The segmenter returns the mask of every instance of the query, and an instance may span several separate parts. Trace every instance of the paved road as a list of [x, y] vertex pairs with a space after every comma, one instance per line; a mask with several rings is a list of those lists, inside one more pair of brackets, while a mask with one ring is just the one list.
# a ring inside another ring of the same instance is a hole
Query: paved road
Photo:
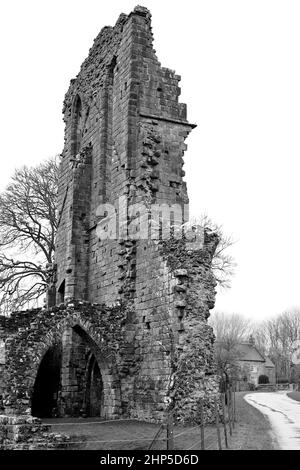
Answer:
[[247, 394], [244, 398], [248, 403], [256, 408], [264, 414], [269, 419], [271, 426], [280, 448], [284, 450], [300, 450], [300, 403], [288, 397], [286, 392], [269, 392], [267, 393], [259, 393]]

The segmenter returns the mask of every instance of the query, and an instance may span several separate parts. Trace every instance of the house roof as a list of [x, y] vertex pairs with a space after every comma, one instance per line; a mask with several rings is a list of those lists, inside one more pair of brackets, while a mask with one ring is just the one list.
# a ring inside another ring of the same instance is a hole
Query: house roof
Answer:
[[[248, 343], [244, 342], [246, 343], [240, 343], [235, 346], [235, 350], [236, 350], [239, 357], [238, 360], [241, 361], [248, 361], [259, 362], [264, 363], [265, 367], [270, 368], [275, 368], [274, 364], [269, 357], [265, 356], [256, 348], [255, 344], [251, 343], [252, 342]], [[215, 344], [222, 344], [222, 342], [216, 340]]]
[[239, 359], [241, 361], [246, 361], [265, 362], [266, 360], [264, 356], [263, 356], [253, 344], [249, 343], [239, 343], [236, 348], [240, 356]]
[[274, 364], [269, 357], [266, 356], [265, 359], [266, 360], [265, 367], [274, 368], [275, 368], [275, 365]]

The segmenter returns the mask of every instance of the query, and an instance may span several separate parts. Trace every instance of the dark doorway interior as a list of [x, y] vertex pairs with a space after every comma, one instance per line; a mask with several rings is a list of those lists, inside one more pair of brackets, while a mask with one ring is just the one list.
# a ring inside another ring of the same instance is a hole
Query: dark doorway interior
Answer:
[[101, 412], [103, 404], [103, 386], [101, 374], [97, 361], [93, 353], [89, 361], [87, 373], [86, 394], [86, 415], [92, 417], [101, 416]]
[[32, 400], [32, 415], [41, 418], [49, 418], [55, 416], [57, 408], [57, 404], [58, 394], [60, 387], [61, 356], [61, 347], [57, 346], [52, 346], [47, 352], [42, 359], [35, 382]]

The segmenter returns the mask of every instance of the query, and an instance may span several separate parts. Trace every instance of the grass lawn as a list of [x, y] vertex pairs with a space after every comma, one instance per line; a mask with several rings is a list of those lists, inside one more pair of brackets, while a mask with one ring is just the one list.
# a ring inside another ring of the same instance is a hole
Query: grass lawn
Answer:
[[291, 393], [287, 393], [287, 396], [291, 398], [296, 401], [299, 401], [300, 403], [300, 392], [289, 392]]
[[[98, 418], [79, 419], [69, 418], [61, 419], [45, 419], [43, 422], [51, 425], [51, 432], [69, 434], [71, 443], [70, 449], [89, 450], [147, 450], [158, 432], [160, 425], [130, 420], [104, 422]], [[174, 441], [175, 449], [200, 449], [201, 433], [199, 426], [174, 426]], [[217, 434], [215, 426], [207, 426], [205, 429], [205, 448], [210, 450], [218, 448]], [[151, 448], [154, 450], [166, 450], [166, 430], [163, 430], [157, 438]]]
[[[156, 424], [126, 420], [104, 422], [99, 418], [78, 419], [72, 418], [42, 420], [52, 426], [52, 432], [59, 433], [64, 433], [70, 436], [72, 444], [70, 449], [107, 450], [147, 450], [160, 427]], [[238, 392], [236, 396], [236, 409], [237, 419], [231, 437], [228, 428], [229, 448], [233, 450], [270, 450], [278, 447], [272, 435], [270, 425], [267, 419], [256, 409], [247, 403], [243, 398], [248, 392]], [[174, 426], [174, 442], [176, 450], [200, 450], [201, 435], [200, 426]], [[217, 431], [214, 425], [205, 427], [205, 450], [211, 450], [218, 449]], [[166, 450], [166, 433], [164, 429], [152, 447], [153, 450]], [[222, 423], [220, 425], [222, 448], [225, 449], [224, 431]]]
[[238, 392], [236, 395], [236, 400], [237, 420], [231, 441], [230, 447], [234, 450], [273, 450], [278, 449], [278, 445], [273, 434], [269, 421], [258, 410], [247, 403], [243, 398], [247, 394], [256, 392]]

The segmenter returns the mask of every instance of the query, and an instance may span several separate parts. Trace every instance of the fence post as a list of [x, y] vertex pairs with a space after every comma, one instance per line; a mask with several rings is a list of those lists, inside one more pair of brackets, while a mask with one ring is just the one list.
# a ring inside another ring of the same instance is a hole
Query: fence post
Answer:
[[231, 410], [232, 422], [232, 426], [234, 430], [235, 427], [235, 423], [234, 412], [234, 408], [233, 391], [233, 387], [234, 386], [230, 385], [230, 404]]
[[167, 450], [174, 450], [174, 430], [173, 415], [173, 411], [171, 410], [170, 409], [168, 413], [167, 432]]
[[152, 450], [152, 446], [153, 446], [155, 442], [158, 438], [162, 432], [165, 428], [165, 425], [163, 424], [162, 423], [158, 430], [150, 444], [148, 448], [148, 450]]
[[235, 424], [237, 422], [236, 415], [236, 382], [233, 390], [233, 406], [234, 420]]
[[201, 425], [200, 423], [201, 429], [201, 450], [205, 450], [205, 443], [204, 426], [204, 415], [203, 402], [203, 398], [201, 398], [200, 401], [200, 413]]
[[230, 436], [232, 436], [232, 423], [231, 418], [232, 420], [231, 414], [231, 410], [230, 395], [228, 389], [227, 389], [226, 393], [227, 403], [228, 419], [229, 424], [229, 428]]
[[215, 419], [216, 427], [217, 431], [218, 443], [219, 450], [222, 450], [221, 435], [220, 436], [219, 421], [218, 407], [217, 402], [217, 398], [215, 395]]
[[222, 405], [224, 429], [225, 445], [227, 449], [229, 448], [228, 443], [227, 429], [226, 424], [226, 414], [225, 397], [225, 393], [223, 394], [222, 392]]

